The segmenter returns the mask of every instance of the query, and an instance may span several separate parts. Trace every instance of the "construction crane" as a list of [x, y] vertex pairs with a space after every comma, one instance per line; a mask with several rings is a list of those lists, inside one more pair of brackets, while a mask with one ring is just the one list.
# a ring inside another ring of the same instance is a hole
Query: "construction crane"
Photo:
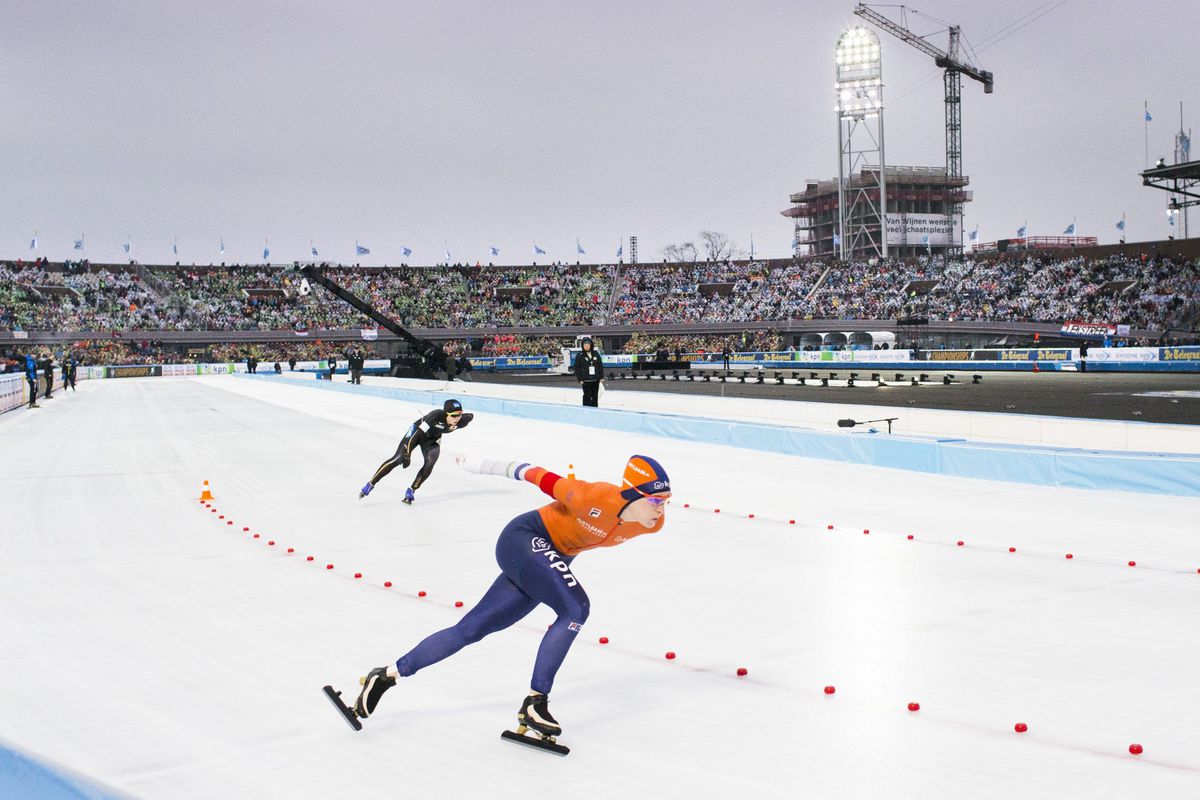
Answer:
[[907, 14], [909, 10], [906, 6], [900, 5], [900, 21], [896, 22], [879, 13], [866, 4], [860, 3], [854, 8], [854, 13], [933, 58], [936, 65], [944, 69], [945, 103], [945, 130], [946, 166], [948, 187], [947, 216], [950, 221], [951, 246], [948, 252], [953, 251], [953, 232], [961, 223], [961, 203], [951, 199], [957, 190], [956, 183], [962, 176], [961, 103], [961, 79], [963, 74], [983, 84], [985, 93], [990, 94], [994, 89], [993, 73], [982, 69], [966, 61], [961, 54], [960, 44], [961, 30], [958, 25], [948, 25], [949, 43], [946, 51], [938, 48], [913, 32], [908, 26]]

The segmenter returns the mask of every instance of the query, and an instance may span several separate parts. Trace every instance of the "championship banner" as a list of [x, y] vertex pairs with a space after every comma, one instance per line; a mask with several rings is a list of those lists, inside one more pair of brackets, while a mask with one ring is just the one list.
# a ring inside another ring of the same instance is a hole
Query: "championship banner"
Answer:
[[143, 377], [162, 376], [162, 365], [126, 365], [124, 366], [110, 366], [105, 368], [105, 378]]
[[366, 341], [377, 341], [379, 333], [377, 328], [373, 328], [369, 329], [361, 329], [360, 331], [362, 339]]
[[[1106, 336], [1112, 336], [1118, 334], [1118, 326], [1114, 324], [1102, 323], [1090, 323], [1074, 320], [1064, 322], [1060, 330], [1061, 335], [1079, 338], [1085, 338], [1102, 339]], [[1124, 326], [1127, 332], [1129, 326]]]

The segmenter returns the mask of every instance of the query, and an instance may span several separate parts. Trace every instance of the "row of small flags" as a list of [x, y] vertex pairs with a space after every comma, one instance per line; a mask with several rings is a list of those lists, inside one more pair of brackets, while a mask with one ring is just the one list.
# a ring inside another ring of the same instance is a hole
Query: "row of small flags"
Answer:
[[[355, 256], [369, 255], [371, 251], [369, 247], [363, 245], [355, 241]], [[85, 236], [74, 240], [73, 249], [77, 251], [85, 250]], [[533, 256], [546, 255], [546, 251], [534, 242], [532, 246]], [[122, 245], [124, 253], [129, 254], [132, 250], [132, 242], [128, 238]], [[266, 262], [270, 256], [269, 240], [264, 245], [262, 257]], [[415, 252], [407, 246], [401, 246], [402, 257], [407, 258]], [[30, 241], [29, 249], [38, 250], [38, 237], [36, 233]], [[581, 255], [586, 255], [586, 251], [577, 238], [576, 243], [576, 254]], [[491, 245], [489, 249], [491, 256], [495, 257], [501, 254], [500, 248]], [[313, 258], [319, 257], [319, 249], [310, 243], [310, 251]], [[618, 245], [616, 252], [616, 258], [620, 259], [623, 255], [623, 242]], [[172, 253], [178, 255], [178, 241], [176, 237], [172, 245]], [[453, 260], [451, 250], [446, 247], [444, 254], [447, 261]], [[223, 236], [219, 241], [219, 253], [224, 254], [225, 250]]]
[[[1076, 234], [1076, 223], [1072, 222], [1063, 230], [1063, 235], [1072, 236]], [[977, 226], [967, 234], [971, 242], [977, 242], [979, 238], [979, 227]], [[1028, 228], [1027, 223], [1017, 229], [1016, 234], [1017, 238], [1026, 238]], [[1115, 223], [1115, 229], [1123, 233], [1126, 229], [1126, 222], [1123, 218]], [[926, 233], [921, 240], [927, 250], [931, 250], [930, 237]], [[833, 246], [837, 249], [841, 244], [841, 237], [835, 232], [833, 236]], [[1168, 214], [1168, 225], [1175, 226], [1174, 214]], [[799, 238], [794, 238], [792, 243], [793, 249], [802, 243]]]

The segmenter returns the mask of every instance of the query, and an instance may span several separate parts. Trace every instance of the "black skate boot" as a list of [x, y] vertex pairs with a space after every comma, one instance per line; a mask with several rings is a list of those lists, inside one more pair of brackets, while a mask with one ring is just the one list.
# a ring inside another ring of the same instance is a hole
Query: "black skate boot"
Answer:
[[531, 693], [524, 701], [517, 715], [520, 723], [547, 737], [554, 737], [561, 734], [561, 728], [548, 710], [548, 696], [540, 693]]
[[387, 667], [378, 667], [370, 671], [365, 678], [359, 678], [362, 689], [353, 706], [354, 713], [360, 718], [368, 718], [375, 710], [383, 694], [390, 688], [396, 685], [396, 679], [387, 675]]
[[[569, 748], [557, 743], [555, 739], [561, 732], [561, 728], [548, 709], [548, 695], [532, 692], [525, 699], [517, 715], [519, 724], [516, 732], [506, 731], [502, 732], [502, 738], [517, 742], [562, 755], [569, 754]], [[538, 736], [526, 736], [526, 731], [531, 729]]]

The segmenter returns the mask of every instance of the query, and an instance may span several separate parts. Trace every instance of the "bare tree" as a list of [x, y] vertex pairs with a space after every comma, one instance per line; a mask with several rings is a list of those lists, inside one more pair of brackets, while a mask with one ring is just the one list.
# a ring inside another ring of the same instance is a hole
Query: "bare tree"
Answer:
[[694, 262], [698, 260], [699, 256], [699, 250], [693, 242], [684, 242], [680, 244], [672, 244], [663, 248], [662, 253], [666, 260], [673, 263], [688, 262]]
[[725, 234], [712, 231], [701, 231], [699, 237], [707, 260], [718, 262], [735, 258], [739, 251], [736, 245]]

